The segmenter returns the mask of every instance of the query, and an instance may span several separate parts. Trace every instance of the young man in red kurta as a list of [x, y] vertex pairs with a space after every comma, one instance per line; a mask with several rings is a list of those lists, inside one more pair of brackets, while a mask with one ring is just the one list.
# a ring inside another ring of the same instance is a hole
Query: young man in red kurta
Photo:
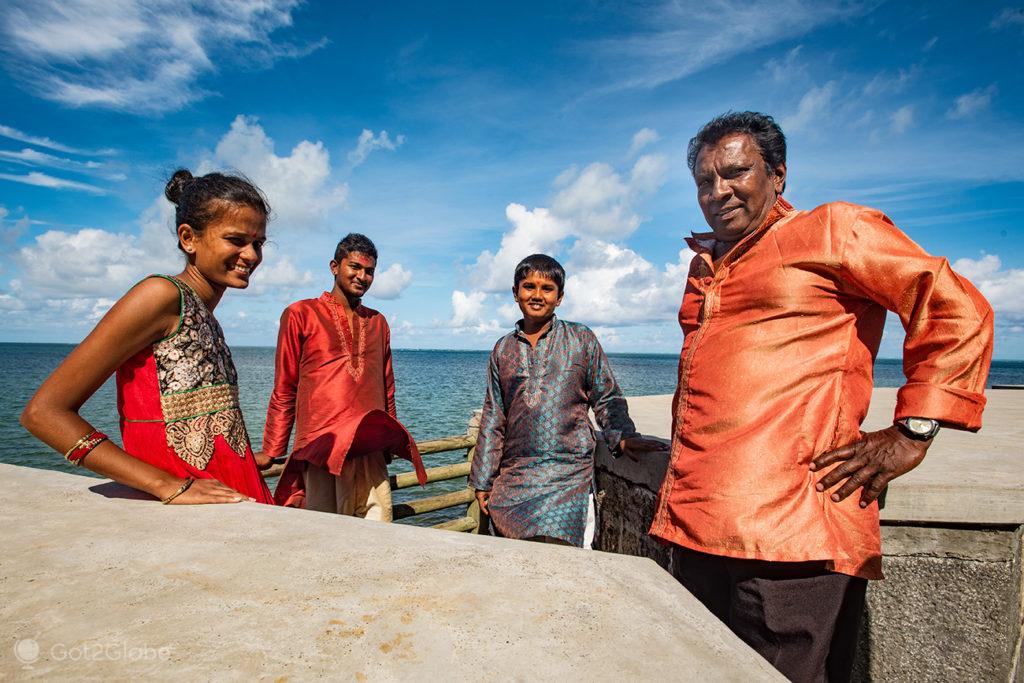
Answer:
[[361, 299], [373, 282], [378, 250], [366, 236], [352, 232], [339, 242], [330, 266], [335, 286], [318, 298], [298, 301], [287, 307], [281, 316], [275, 367], [275, 383], [268, 408], [262, 451], [256, 458], [263, 463], [286, 454], [293, 423], [296, 433], [290, 456], [275, 493], [276, 504], [390, 522], [393, 517], [387, 465], [393, 454], [413, 462], [421, 484], [426, 480], [417, 447], [406, 429], [397, 421], [389, 326], [382, 314], [361, 304]]

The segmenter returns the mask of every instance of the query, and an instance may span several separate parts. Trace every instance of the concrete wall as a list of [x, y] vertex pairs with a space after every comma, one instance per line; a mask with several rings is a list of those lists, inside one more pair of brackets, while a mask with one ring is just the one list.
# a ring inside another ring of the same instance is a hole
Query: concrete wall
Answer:
[[779, 675], [652, 562], [640, 558], [420, 528], [251, 504], [170, 507], [108, 482], [62, 473], [1, 465], [0, 523], [4, 545], [0, 558], [0, 679], [298, 681], [316, 679], [364, 681], [649, 680], [779, 681]]
[[[1022, 596], [1022, 528], [1024, 524], [1024, 466], [1021, 456], [1024, 439], [1024, 391], [991, 391], [985, 429], [977, 435], [944, 431], [918, 469], [891, 484], [882, 512], [883, 568], [887, 579], [870, 584], [855, 675], [857, 680], [902, 681], [1021, 680]], [[639, 464], [626, 459], [615, 460], [603, 449], [598, 455], [598, 548], [652, 558], [671, 573], [671, 554], [646, 534], [653, 518], [656, 495], [667, 467], [667, 456], [652, 454]], [[630, 400], [630, 409], [642, 432], [668, 437], [669, 397], [643, 397]], [[895, 391], [877, 389], [865, 429], [875, 429], [890, 424]]]

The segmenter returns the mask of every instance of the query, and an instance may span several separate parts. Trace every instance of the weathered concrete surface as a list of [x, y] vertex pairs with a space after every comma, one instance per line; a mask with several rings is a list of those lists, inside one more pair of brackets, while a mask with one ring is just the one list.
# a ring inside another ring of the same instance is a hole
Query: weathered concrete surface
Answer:
[[[881, 514], [885, 581], [870, 584], [856, 676], [861, 680], [1023, 680], [1021, 656], [1024, 615], [1021, 533], [1024, 511], [1024, 391], [989, 390], [983, 431], [975, 434], [943, 429], [921, 466], [890, 484]], [[651, 558], [671, 572], [671, 554], [646, 534], [652, 520], [656, 496], [667, 467], [668, 455], [650, 454], [641, 464], [622, 458], [614, 461], [606, 451], [598, 452], [599, 548]], [[669, 437], [671, 396], [629, 398], [630, 412], [640, 431], [665, 438]], [[864, 430], [878, 429], [891, 424], [896, 389], [876, 389]]]
[[122, 498], [126, 489], [90, 478], [0, 464], [5, 493], [0, 502], [5, 551], [0, 558], [0, 678], [234, 680], [589, 680], [778, 680], [777, 674], [652, 562], [638, 558], [372, 522], [324, 514], [254, 505], [166, 507], [149, 500]]
[[1004, 681], [1020, 678], [1019, 664], [1014, 661], [1020, 650], [1021, 620], [1021, 528], [1011, 531], [892, 526], [882, 526], [885, 581], [870, 583], [856, 671], [858, 680], [889, 681], [909, 680], [932, 681]]

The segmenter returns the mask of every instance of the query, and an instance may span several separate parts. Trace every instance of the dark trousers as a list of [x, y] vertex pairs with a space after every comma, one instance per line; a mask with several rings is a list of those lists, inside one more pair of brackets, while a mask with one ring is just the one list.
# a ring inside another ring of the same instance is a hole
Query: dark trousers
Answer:
[[679, 547], [673, 547], [672, 567], [674, 576], [718, 618], [790, 680], [798, 682], [844, 682], [850, 679], [865, 596], [867, 580], [827, 571], [824, 562], [775, 562], [731, 558], [707, 554]]

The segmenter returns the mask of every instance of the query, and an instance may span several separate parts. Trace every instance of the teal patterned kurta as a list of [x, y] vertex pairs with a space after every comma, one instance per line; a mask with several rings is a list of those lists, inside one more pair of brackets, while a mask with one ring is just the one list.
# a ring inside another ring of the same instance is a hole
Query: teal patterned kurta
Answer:
[[502, 535], [513, 538], [547, 536], [582, 546], [586, 519], [588, 494], [592, 485], [596, 436], [588, 414], [591, 407], [609, 445], [613, 449], [622, 439], [636, 435], [625, 400], [615, 380], [608, 361], [593, 332], [584, 325], [555, 319], [533, 349], [519, 328], [498, 340], [490, 357], [488, 382], [476, 451], [469, 480], [471, 488], [492, 491], [488, 505], [493, 524]]

